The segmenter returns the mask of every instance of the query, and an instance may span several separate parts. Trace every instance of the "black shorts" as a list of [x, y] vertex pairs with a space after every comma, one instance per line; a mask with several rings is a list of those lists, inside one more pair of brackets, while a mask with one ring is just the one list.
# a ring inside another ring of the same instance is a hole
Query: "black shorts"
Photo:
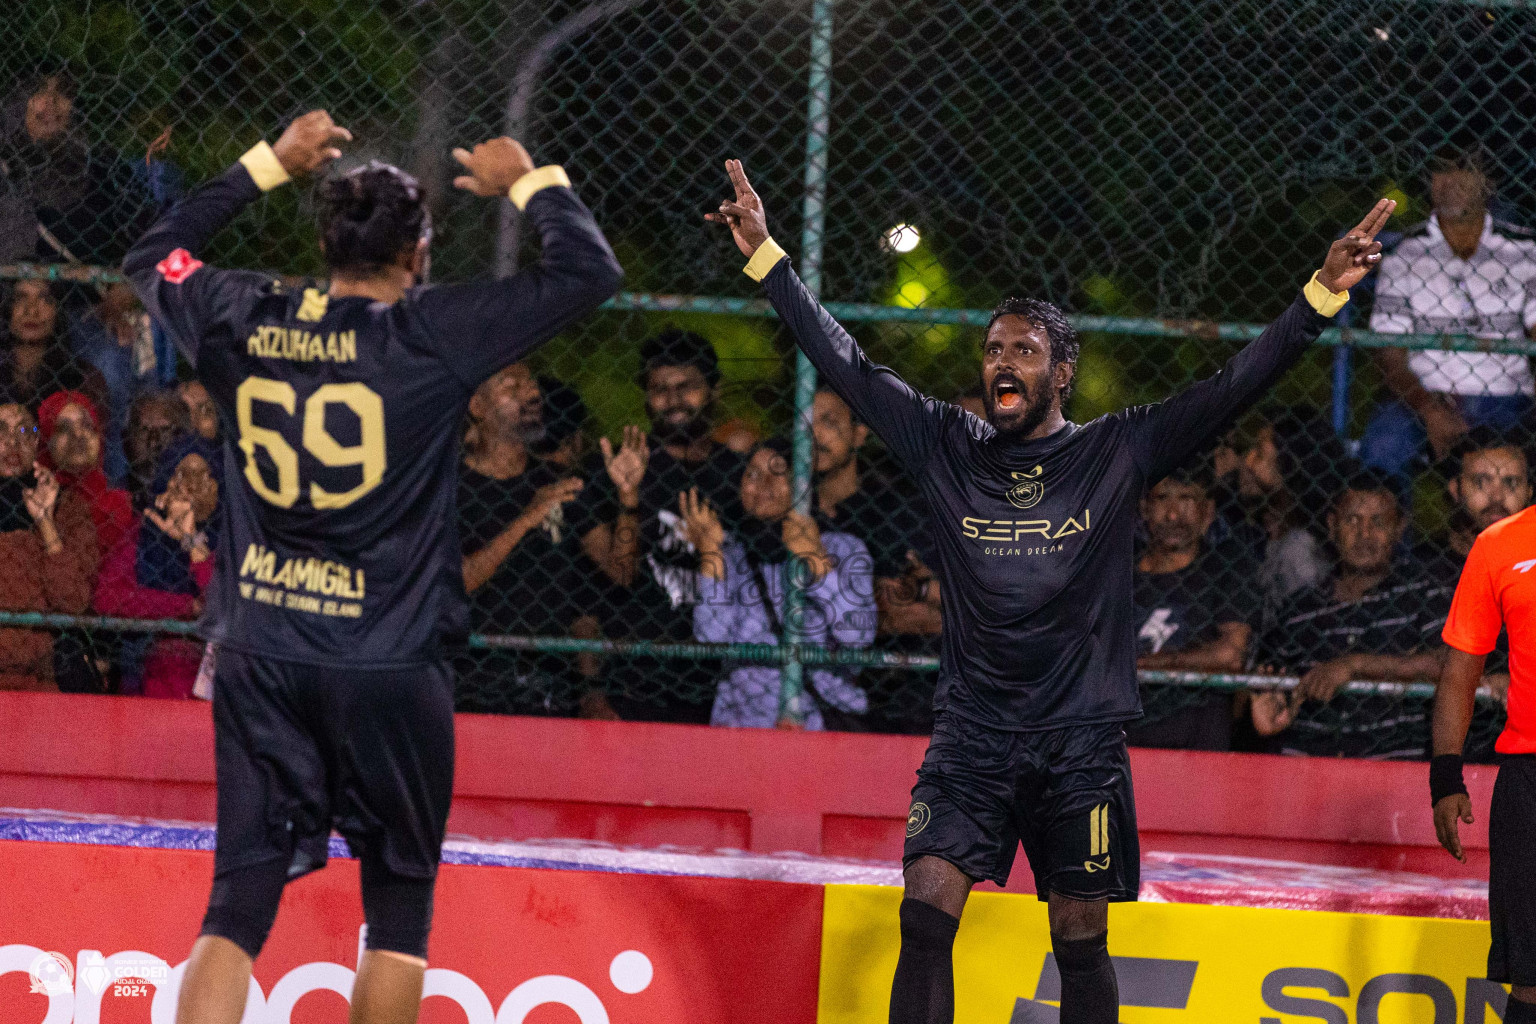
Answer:
[[914, 790], [904, 851], [904, 865], [926, 855], [944, 859], [972, 878], [1006, 884], [1017, 848], [1022, 841], [1041, 901], [1051, 892], [1082, 900], [1134, 901], [1139, 890], [1139, 850], [1131, 775], [1122, 723], [1082, 725], [1032, 732], [1007, 732], [941, 712]]
[[446, 663], [376, 670], [342, 669], [282, 662], [222, 649], [217, 650], [213, 699], [217, 778], [217, 827], [215, 874], [274, 860], [287, 861], [290, 880], [325, 865], [331, 829], [342, 834], [356, 857], [379, 860], [392, 874], [428, 880], [436, 876], [452, 793], [454, 751], [453, 676]]
[[1536, 755], [1502, 756], [1491, 803], [1489, 824], [1490, 858], [1489, 910], [1492, 935], [1487, 975], [1490, 980], [1521, 986], [1536, 985]]

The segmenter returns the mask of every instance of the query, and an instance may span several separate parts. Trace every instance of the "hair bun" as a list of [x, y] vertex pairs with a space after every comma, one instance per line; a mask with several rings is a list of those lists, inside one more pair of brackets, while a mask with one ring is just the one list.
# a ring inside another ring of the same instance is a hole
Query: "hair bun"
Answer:
[[332, 268], [370, 274], [398, 261], [403, 253], [415, 247], [427, 218], [420, 188], [412, 177], [391, 166], [375, 161], [326, 182], [321, 187], [321, 226], [327, 261]]

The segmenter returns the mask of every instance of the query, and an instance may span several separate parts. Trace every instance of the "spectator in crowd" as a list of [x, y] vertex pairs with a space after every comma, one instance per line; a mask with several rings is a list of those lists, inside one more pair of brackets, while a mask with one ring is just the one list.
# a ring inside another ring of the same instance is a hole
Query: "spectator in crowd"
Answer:
[[[709, 643], [811, 643], [846, 648], [866, 648], [873, 642], [876, 616], [869, 555], [864, 543], [848, 533], [820, 531], [812, 518], [793, 511], [787, 442], [775, 440], [761, 443], [750, 456], [739, 482], [740, 525], [728, 538], [717, 514], [694, 488], [679, 497], [679, 507], [690, 544], [700, 553], [703, 594], [693, 610], [696, 639]], [[821, 667], [808, 667], [800, 705], [786, 708], [785, 719], [780, 719], [781, 669], [771, 665], [749, 665], [731, 669], [718, 687], [710, 720], [713, 725], [761, 727], [790, 726], [800, 719], [808, 729], [847, 728], [868, 712], [867, 694], [851, 681], [852, 673]], [[785, 618], [788, 573], [797, 573], [804, 588], [805, 607], [797, 622]]]
[[[82, 613], [88, 608], [98, 566], [97, 545], [89, 511], [75, 494], [62, 492], [55, 475], [38, 460], [37, 424], [30, 411], [18, 403], [0, 404], [0, 566], [0, 610], [24, 612]], [[0, 628], [0, 689], [55, 690], [53, 640], [50, 631]]]
[[[900, 477], [871, 465], [861, 454], [870, 437], [868, 427], [856, 421], [848, 405], [832, 391], [821, 388], [814, 396], [812, 416], [816, 497], [812, 512], [822, 533], [845, 533], [862, 540], [870, 555], [878, 613], [878, 632], [888, 647], [909, 654], [936, 654], [941, 622], [939, 586], [921, 553], [928, 543], [925, 522], [910, 488], [901, 486]], [[909, 672], [865, 672], [862, 682], [878, 700], [869, 717], [870, 727], [882, 731], [918, 732], [931, 725], [932, 681]]]
[[55, 473], [63, 493], [74, 493], [90, 511], [100, 552], [104, 558], [117, 548], [133, 528], [134, 514], [128, 492], [110, 486], [102, 469], [103, 450], [100, 417], [95, 405], [87, 395], [77, 391], [57, 391], [40, 404], [38, 418], [43, 449], [39, 457], [41, 462]]
[[54, 287], [40, 280], [20, 280], [9, 287], [5, 312], [3, 342], [0, 346], [0, 400], [24, 405], [35, 414], [44, 396], [59, 389], [84, 391], [97, 401], [105, 394], [105, 381], [97, 370], [73, 356], [63, 338], [60, 298]]
[[1248, 544], [1261, 562], [1259, 576], [1266, 602], [1273, 608], [1299, 590], [1320, 584], [1332, 569], [1320, 535], [1326, 532], [1324, 518], [1338, 480], [1354, 475], [1353, 461], [1327, 422], [1314, 412], [1305, 409], [1279, 408], [1261, 411], [1245, 419], [1215, 451], [1212, 465], [1218, 480], [1216, 521], [1212, 539]]
[[[699, 555], [688, 539], [678, 508], [679, 494], [692, 490], [713, 507], [726, 530], [732, 527], [744, 457], [710, 438], [720, 378], [717, 355], [709, 341], [698, 334], [669, 328], [642, 343], [639, 383], [644, 391], [652, 439], [638, 425], [625, 427], [622, 444], [616, 447], [605, 437], [600, 442], [606, 475], [593, 481], [605, 511], [604, 531], [609, 553], [603, 563], [616, 587], [609, 608], [608, 636], [663, 642], [692, 642], [694, 610], [699, 594]], [[708, 723], [714, 706], [715, 666], [647, 658], [614, 659], [608, 672], [611, 707], [624, 719]]]
[[[222, 471], [220, 452], [201, 437], [185, 433], [161, 450], [149, 491], [151, 500], [123, 543], [106, 557], [94, 601], [95, 610], [102, 615], [154, 619], [192, 619], [201, 614], [204, 595], [212, 575]], [[191, 638], [163, 635], [154, 638], [138, 663], [136, 648], [124, 655], [122, 691], [155, 697], [190, 698], [202, 655], [202, 645]]]
[[163, 211], [178, 202], [186, 192], [185, 176], [181, 168], [165, 156], [171, 145], [172, 129], [167, 127], [147, 146], [144, 161], [135, 161], [132, 165], [133, 177], [138, 189], [144, 193], [157, 211]]
[[106, 386], [107, 441], [106, 470], [109, 478], [121, 486], [130, 470], [125, 431], [131, 406], [141, 394], [168, 388], [175, 384], [176, 355], [163, 331], [154, 325], [127, 283], [108, 285], [99, 301], [76, 322], [73, 332], [73, 346], [78, 356], [100, 371]]
[[136, 511], [143, 511], [151, 502], [150, 486], [160, 457], [167, 445], [190, 431], [190, 415], [186, 405], [174, 391], [156, 391], [141, 393], [128, 407], [123, 435], [125, 460], [127, 466], [126, 483]]
[[813, 510], [819, 529], [851, 534], [862, 541], [870, 553], [880, 607], [880, 633], [934, 635], [939, 631], [937, 585], [917, 550], [924, 544], [924, 522], [910, 495], [895, 479], [861, 462], [858, 454], [869, 438], [868, 427], [854, 419], [851, 409], [833, 391], [822, 389], [814, 395], [812, 415], [816, 501]]
[[[38, 415], [41, 443], [39, 461], [56, 474], [62, 493], [74, 495], [89, 509], [96, 535], [97, 547], [103, 561], [123, 542], [133, 527], [134, 515], [128, 493], [111, 487], [101, 469], [103, 448], [99, 415], [90, 397], [80, 392], [63, 391], [52, 394], [40, 404]], [[55, 633], [54, 648], [55, 681], [63, 692], [105, 693], [110, 686], [115, 642], [98, 631], [69, 628]]]
[[1340, 490], [1327, 519], [1338, 561], [1329, 581], [1297, 593], [1278, 613], [1263, 642], [1259, 662], [1267, 668], [1301, 675], [1300, 682], [1290, 697], [1260, 693], [1253, 696], [1253, 722], [1260, 735], [1271, 736], [1290, 727], [1278, 740], [1286, 753], [1381, 758], [1424, 758], [1429, 745], [1427, 709], [1389, 698], [1333, 702], [1341, 687], [1352, 680], [1391, 681], [1435, 680], [1444, 654], [1438, 638], [1455, 588], [1431, 577], [1413, 560], [1394, 561], [1393, 553], [1403, 534], [1405, 520], [1393, 480], [1381, 475], [1359, 474]]
[[587, 455], [585, 429], [588, 416], [587, 407], [576, 389], [553, 377], [545, 375], [537, 379], [542, 413], [541, 426], [529, 440], [529, 448], [536, 457], [569, 471], [576, 471], [585, 461]]
[[8, 258], [114, 266], [147, 226], [155, 208], [135, 179], [132, 166], [115, 154], [91, 149], [83, 140], [75, 110], [77, 92], [68, 73], [55, 69], [32, 76], [9, 98], [0, 114], [0, 227], [4, 232], [3, 252]]
[[[1438, 159], [1431, 168], [1430, 189], [1434, 209], [1427, 223], [1409, 230], [1399, 246], [1381, 260], [1371, 330], [1385, 333], [1449, 333], [1492, 339], [1525, 339], [1536, 324], [1536, 241], [1528, 231], [1494, 221], [1486, 206], [1492, 190], [1476, 159], [1466, 155]], [[1367, 465], [1404, 477], [1427, 443], [1436, 459], [1446, 456], [1470, 427], [1482, 424], [1504, 431], [1514, 427], [1531, 407], [1534, 384], [1528, 358], [1522, 355], [1424, 350], [1378, 349], [1379, 364], [1394, 400], [1377, 412], [1361, 439], [1361, 458]]]
[[[1527, 455], [1522, 445], [1488, 427], [1474, 427], [1452, 451], [1453, 468], [1447, 483], [1447, 494], [1453, 506], [1446, 536], [1421, 543], [1415, 553], [1432, 577], [1454, 590], [1471, 547], [1478, 534], [1500, 520], [1520, 512], [1532, 502], [1532, 486]], [[1496, 648], [1485, 659], [1483, 683], [1502, 701], [1509, 686], [1507, 635], [1501, 633]]]
[[179, 382], [176, 387], [177, 394], [187, 407], [191, 430], [206, 441], [217, 444], [220, 436], [220, 429], [217, 408], [203, 383], [194, 379]]
[[1524, 448], [1506, 435], [1487, 427], [1475, 427], [1463, 437], [1452, 451], [1451, 473], [1445, 485], [1452, 508], [1446, 536], [1419, 544], [1414, 554], [1434, 578], [1452, 587], [1457, 584], [1466, 558], [1478, 534], [1495, 523], [1524, 509], [1531, 503], [1532, 489], [1527, 458]]
[[[539, 388], [525, 363], [506, 366], [480, 386], [469, 405], [470, 427], [457, 501], [465, 588], [470, 598], [471, 628], [485, 633], [598, 636], [598, 567], [584, 549], [601, 539], [581, 478], [548, 461], [531, 458], [527, 437], [545, 437]], [[574, 669], [560, 656], [541, 657], [530, 663], [509, 653], [491, 652], [467, 657], [460, 674], [467, 705], [473, 709], [533, 713], [571, 713], [592, 684], [596, 659], [578, 658]], [[593, 555], [607, 554], [593, 545]]]
[[[1245, 666], [1252, 636], [1260, 624], [1264, 598], [1258, 582], [1258, 565], [1248, 547], [1234, 540], [1212, 545], [1207, 538], [1216, 515], [1210, 467], [1203, 462], [1175, 471], [1147, 491], [1140, 504], [1148, 540], [1136, 564], [1134, 579], [1135, 605], [1139, 619], [1137, 668], [1212, 673], [1235, 673]], [[1127, 728], [1129, 743], [1138, 746], [1212, 750], [1231, 749], [1234, 701], [1229, 693], [1157, 687], [1144, 689], [1145, 719]]]

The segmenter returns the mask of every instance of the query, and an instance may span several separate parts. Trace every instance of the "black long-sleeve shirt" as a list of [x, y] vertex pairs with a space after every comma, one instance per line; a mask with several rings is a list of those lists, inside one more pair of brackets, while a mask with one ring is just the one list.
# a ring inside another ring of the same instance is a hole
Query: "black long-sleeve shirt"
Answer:
[[1327, 322], [1302, 295], [1260, 336], [1232, 358], [1220, 372], [1161, 403], [1131, 408], [1026, 443], [1004, 439], [985, 421], [953, 405], [923, 396], [888, 368], [874, 364], [807, 291], [785, 257], [761, 278], [768, 297], [824, 380], [883, 441], [918, 483], [928, 503], [942, 596], [941, 666], [934, 707], [996, 728], [1023, 731], [1137, 718], [1141, 712], [1136, 677], [1136, 622], [1133, 598], [1133, 542], [1142, 492], [1205, 445], [1266, 391], [1317, 337]]
[[540, 261], [506, 280], [411, 289], [393, 305], [358, 297], [332, 297], [319, 287], [288, 288], [268, 274], [205, 267], [194, 255], [261, 191], [245, 166], [237, 164], [169, 211], [127, 255], [123, 269], [151, 314], [163, 323], [207, 387], [223, 419], [225, 486], [216, 550], [218, 562], [202, 626], [206, 638], [248, 653], [311, 664], [365, 667], [415, 663], [437, 657], [441, 638], [468, 630], [455, 511], [456, 467], [463, 417], [474, 389], [500, 368], [523, 357], [615, 292], [623, 272], [588, 210], [568, 187], [544, 187], [528, 199], [524, 214], [543, 239]]

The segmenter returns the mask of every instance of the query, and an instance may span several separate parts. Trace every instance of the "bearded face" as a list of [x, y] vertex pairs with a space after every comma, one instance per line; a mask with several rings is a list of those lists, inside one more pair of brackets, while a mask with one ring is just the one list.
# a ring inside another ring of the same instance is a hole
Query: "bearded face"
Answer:
[[1002, 436], [1025, 437], [1032, 433], [1060, 403], [1060, 390], [1070, 381], [1073, 370], [1072, 363], [1052, 363], [1050, 339], [1046, 330], [1022, 316], [1010, 314], [998, 318], [989, 331], [983, 352], [982, 379], [982, 397], [987, 419]]
[[653, 365], [647, 370], [645, 383], [646, 403], [653, 436], [663, 444], [686, 444], [708, 434], [714, 390], [701, 370], [693, 365]]
[[1522, 510], [1530, 503], [1532, 491], [1525, 456], [1517, 448], [1495, 448], [1470, 453], [1463, 458], [1461, 472], [1450, 481], [1449, 489], [1457, 504], [1458, 517], [1475, 532], [1480, 532], [1497, 522]]

